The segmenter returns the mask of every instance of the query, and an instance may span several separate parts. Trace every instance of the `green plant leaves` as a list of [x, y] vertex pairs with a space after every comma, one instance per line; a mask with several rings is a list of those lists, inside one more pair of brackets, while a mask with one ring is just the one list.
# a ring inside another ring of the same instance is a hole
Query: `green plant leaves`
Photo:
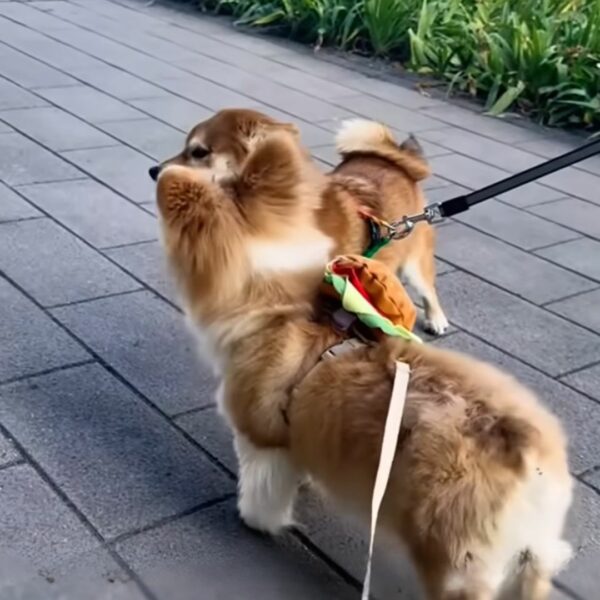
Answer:
[[267, 28], [317, 46], [330, 45], [347, 50], [365, 52], [404, 62], [414, 72], [436, 75], [450, 83], [450, 92], [461, 92], [482, 97], [490, 114], [498, 115], [509, 109], [520, 110], [548, 125], [599, 129], [600, 122], [600, 0], [199, 0], [203, 8], [234, 15], [240, 23]]
[[389, 54], [394, 49], [406, 45], [408, 31], [416, 20], [416, 15], [420, 4], [419, 0], [364, 0], [363, 16], [371, 44], [376, 54], [381, 55]]
[[520, 81], [518, 84], [507, 89], [491, 107], [488, 112], [492, 115], [496, 116], [501, 114], [510, 108], [526, 87], [524, 82]]

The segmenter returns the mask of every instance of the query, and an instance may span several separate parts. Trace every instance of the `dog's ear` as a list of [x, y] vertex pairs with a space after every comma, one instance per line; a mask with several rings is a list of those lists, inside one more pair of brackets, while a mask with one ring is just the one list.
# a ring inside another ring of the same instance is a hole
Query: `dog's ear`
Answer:
[[278, 122], [273, 125], [273, 128], [285, 131], [297, 137], [301, 136], [300, 135], [300, 130], [295, 124], [291, 123]]
[[292, 123], [284, 123], [280, 121], [274, 121], [265, 125], [265, 129], [269, 132], [274, 131], [284, 131], [287, 133], [291, 133], [295, 137], [300, 137], [300, 130], [297, 126]]
[[423, 157], [424, 153], [423, 149], [421, 145], [413, 134], [410, 134], [408, 138], [402, 142], [400, 146], [401, 150], [402, 150], [419, 157]]
[[263, 204], [268, 204], [272, 198], [288, 199], [295, 201], [294, 187], [298, 184], [301, 175], [302, 153], [293, 139], [285, 130], [277, 128], [263, 139], [259, 141], [245, 164], [238, 185], [240, 194], [248, 199], [251, 195], [262, 197]]
[[299, 137], [300, 132], [297, 126], [291, 123], [278, 121], [265, 115], [253, 115], [248, 118], [240, 119], [237, 124], [238, 130], [242, 137], [252, 138], [254, 136], [275, 131], [285, 131]]

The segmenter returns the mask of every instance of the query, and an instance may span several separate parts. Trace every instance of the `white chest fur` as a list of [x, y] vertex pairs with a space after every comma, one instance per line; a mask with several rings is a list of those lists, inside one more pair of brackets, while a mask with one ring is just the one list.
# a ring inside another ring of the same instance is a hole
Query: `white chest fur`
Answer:
[[324, 235], [312, 233], [304, 239], [298, 236], [292, 239], [278, 240], [252, 241], [249, 247], [250, 260], [253, 270], [258, 273], [297, 272], [316, 267], [324, 267], [330, 261], [330, 254], [333, 247], [333, 241]]

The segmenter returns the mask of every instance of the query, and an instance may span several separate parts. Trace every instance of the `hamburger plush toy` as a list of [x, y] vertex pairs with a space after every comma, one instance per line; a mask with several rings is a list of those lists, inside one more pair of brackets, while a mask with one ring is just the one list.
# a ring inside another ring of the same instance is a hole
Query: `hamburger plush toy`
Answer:
[[378, 331], [390, 336], [400, 337], [417, 342], [422, 341], [412, 331], [416, 321], [417, 311], [412, 301], [398, 278], [381, 262], [357, 255], [344, 255], [336, 258], [327, 265], [322, 290], [325, 295], [340, 301], [343, 309], [348, 313], [356, 316], [367, 328]]

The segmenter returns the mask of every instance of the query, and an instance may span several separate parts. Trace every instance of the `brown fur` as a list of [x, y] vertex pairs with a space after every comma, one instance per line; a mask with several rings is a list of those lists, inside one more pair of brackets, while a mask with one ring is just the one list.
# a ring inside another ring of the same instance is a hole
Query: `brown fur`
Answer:
[[[241, 462], [241, 495], [245, 490], [254, 453], [307, 474], [343, 505], [367, 517], [397, 359], [409, 363], [411, 374], [398, 449], [381, 514], [380, 526], [406, 545], [418, 569], [429, 600], [488, 600], [499, 597], [499, 585], [492, 575], [505, 545], [516, 558], [523, 551], [528, 557], [513, 599], [543, 600], [556, 563], [538, 556], [537, 538], [529, 542], [512, 541], [513, 530], [503, 523], [523, 519], [519, 532], [532, 524], [520, 515], [520, 497], [528, 497], [536, 468], [568, 501], [570, 489], [564, 438], [559, 422], [542, 407], [527, 389], [496, 369], [465, 356], [392, 338], [334, 359], [318, 362], [322, 352], [340, 339], [327, 324], [320, 322], [314, 308], [323, 265], [317, 264], [294, 271], [261, 270], [251, 259], [255, 241], [286, 242], [290, 228], [300, 231], [308, 249], [312, 239], [319, 239], [315, 206], [323, 182], [306, 163], [305, 153], [290, 133], [276, 131], [259, 142], [242, 163], [237, 177], [220, 186], [211, 180], [207, 171], [172, 166], [164, 170], [158, 182], [158, 199], [166, 251], [184, 292], [188, 313], [213, 350], [222, 382], [221, 407], [234, 429]], [[544, 527], [553, 532], [550, 541], [559, 545], [565, 506], [544, 511]], [[274, 531], [277, 526], [262, 523], [244, 507], [241, 496], [240, 512], [249, 524]], [[269, 483], [263, 487], [267, 507], [278, 487]], [[533, 496], [535, 512], [546, 495]]]
[[[389, 222], [422, 212], [426, 203], [418, 182], [430, 175], [430, 170], [415, 139], [410, 137], [401, 145], [397, 144], [388, 130], [375, 123], [356, 122], [363, 125], [366, 132], [351, 140], [352, 146], [338, 144], [343, 160], [328, 176], [321, 176], [320, 188], [321, 200], [316, 217], [319, 228], [335, 241], [331, 256], [349, 253], [360, 254], [368, 247], [370, 239], [368, 228], [359, 214], [359, 208], [366, 208], [374, 215]], [[228, 109], [220, 111], [209, 119], [197, 125], [189, 132], [183, 152], [161, 163], [163, 167], [169, 165], [181, 165], [208, 170], [218, 182], [225, 184], [238, 176], [242, 165], [256, 144], [272, 131], [284, 131], [298, 137], [298, 130], [294, 125], [277, 121], [264, 114], [249, 109]], [[394, 241], [378, 253], [377, 257], [394, 271], [401, 269], [424, 300], [426, 317], [425, 328], [437, 334], [442, 333], [448, 324], [439, 303], [435, 289], [435, 264], [434, 259], [435, 233], [430, 225], [420, 222], [408, 238]], [[202, 158], [193, 158], [196, 148], [203, 148], [207, 154]], [[315, 168], [314, 177], [319, 177]]]

